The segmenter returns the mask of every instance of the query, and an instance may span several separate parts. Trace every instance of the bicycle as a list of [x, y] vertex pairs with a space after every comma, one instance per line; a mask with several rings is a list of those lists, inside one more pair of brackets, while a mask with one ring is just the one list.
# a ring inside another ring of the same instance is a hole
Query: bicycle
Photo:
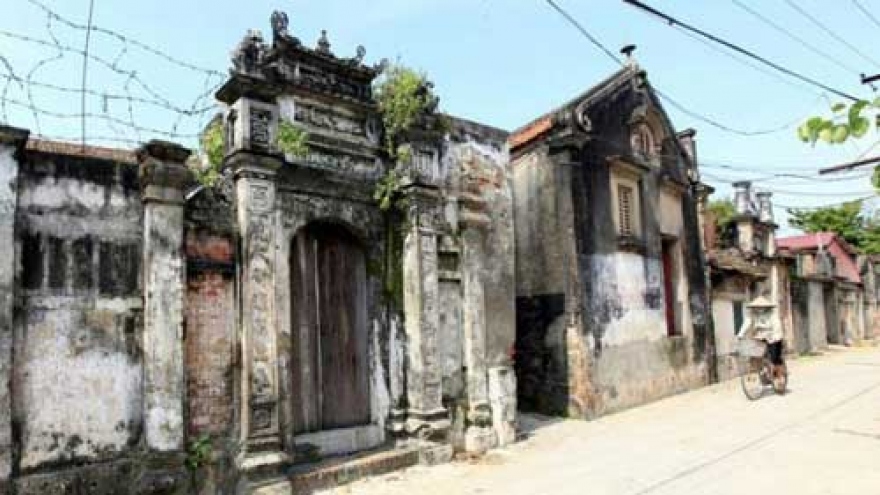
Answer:
[[786, 392], [788, 376], [787, 369], [783, 362], [780, 372], [774, 375], [768, 347], [764, 341], [747, 338], [739, 339], [738, 362], [742, 388], [744, 393], [749, 400], [756, 400], [763, 396], [766, 387], [770, 385], [776, 394], [781, 395]]

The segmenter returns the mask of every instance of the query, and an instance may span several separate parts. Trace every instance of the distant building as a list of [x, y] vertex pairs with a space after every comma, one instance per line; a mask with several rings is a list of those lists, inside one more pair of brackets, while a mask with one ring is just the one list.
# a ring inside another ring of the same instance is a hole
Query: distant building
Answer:
[[788, 277], [782, 261], [776, 254], [775, 232], [777, 228], [773, 218], [772, 195], [767, 192], [754, 193], [751, 182], [743, 181], [734, 184], [734, 216], [727, 224], [721, 224], [705, 209], [706, 248], [711, 282], [712, 306], [719, 377], [723, 379], [736, 376], [738, 372], [736, 356], [736, 336], [745, 318], [747, 302], [762, 295], [775, 303], [775, 316], [779, 319], [787, 338], [791, 340], [791, 324], [788, 316]]
[[819, 350], [830, 344], [850, 344], [864, 338], [865, 333], [863, 284], [857, 260], [858, 252], [839, 236], [833, 233], [822, 232], [782, 238], [776, 242], [780, 255], [792, 259], [792, 312], [799, 351], [804, 352]]

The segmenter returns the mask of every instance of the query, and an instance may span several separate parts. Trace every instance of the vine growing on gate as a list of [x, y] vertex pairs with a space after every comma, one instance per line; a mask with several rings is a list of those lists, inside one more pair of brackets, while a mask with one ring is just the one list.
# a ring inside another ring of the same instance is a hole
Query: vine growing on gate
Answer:
[[440, 99], [434, 94], [433, 85], [423, 73], [396, 63], [386, 69], [373, 88], [384, 130], [383, 147], [385, 152], [395, 163], [375, 185], [374, 198], [379, 208], [385, 215], [385, 227], [386, 231], [384, 292], [400, 309], [403, 305], [403, 247], [405, 234], [407, 230], [406, 219], [407, 202], [402, 191], [405, 179], [405, 168], [412, 162], [412, 147], [409, 141], [414, 130], [427, 125], [445, 125], [445, 120], [435, 114]]
[[[204, 131], [200, 140], [201, 151], [205, 159], [192, 168], [198, 182], [207, 187], [213, 187], [221, 176], [221, 170], [226, 148], [223, 125], [220, 119], [215, 119]], [[305, 157], [309, 151], [308, 143], [309, 135], [303, 128], [281, 118], [275, 137], [275, 147], [286, 155], [290, 154], [296, 157]]]

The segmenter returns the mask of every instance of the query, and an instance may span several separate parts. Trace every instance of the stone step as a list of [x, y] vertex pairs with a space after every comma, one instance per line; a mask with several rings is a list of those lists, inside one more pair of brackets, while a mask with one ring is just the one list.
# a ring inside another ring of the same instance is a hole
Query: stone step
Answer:
[[365, 477], [383, 474], [419, 464], [420, 460], [420, 450], [416, 446], [406, 448], [388, 448], [347, 456], [335, 457], [311, 464], [296, 465], [289, 471], [287, 476], [294, 494], [308, 494], [314, 491], [345, 484]]

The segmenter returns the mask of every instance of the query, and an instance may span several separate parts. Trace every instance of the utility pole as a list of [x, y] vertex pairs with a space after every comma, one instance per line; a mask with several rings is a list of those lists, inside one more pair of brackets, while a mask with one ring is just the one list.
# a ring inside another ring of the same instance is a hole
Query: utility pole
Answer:
[[864, 84], [868, 85], [873, 89], [871, 90], [876, 90], [874, 86], [873, 87], [873, 83], [879, 80], [880, 80], [880, 74], [876, 74], [871, 76], [866, 76], [865, 74], [861, 74], [861, 83]]

